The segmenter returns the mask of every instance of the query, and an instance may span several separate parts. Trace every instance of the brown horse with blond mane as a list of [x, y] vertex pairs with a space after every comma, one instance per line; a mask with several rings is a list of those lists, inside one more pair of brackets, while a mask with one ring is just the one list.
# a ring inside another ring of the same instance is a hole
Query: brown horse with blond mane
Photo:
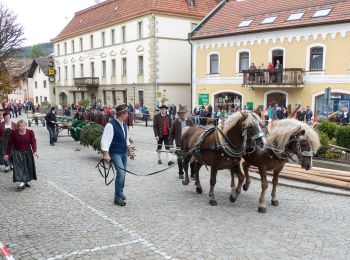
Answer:
[[257, 150], [253, 153], [244, 156], [243, 168], [245, 175], [245, 182], [243, 186], [243, 190], [247, 191], [251, 182], [249, 171], [250, 166], [255, 166], [258, 168], [261, 179], [261, 186], [262, 190], [259, 201], [258, 213], [266, 213], [265, 197], [265, 193], [268, 187], [267, 175], [267, 171], [273, 171], [273, 184], [271, 205], [278, 207], [279, 203], [276, 197], [276, 190], [279, 175], [288, 160], [292, 160], [300, 164], [303, 169], [307, 170], [311, 169], [313, 153], [316, 153], [320, 147], [320, 142], [319, 137], [315, 130], [304, 123], [293, 119], [283, 119], [285, 120], [275, 121], [271, 130], [267, 137], [266, 147], [261, 150]]
[[[188, 174], [188, 167], [191, 160], [195, 160], [195, 176], [196, 180], [195, 185], [197, 193], [202, 194], [202, 189], [199, 178], [199, 170], [203, 165], [211, 167], [210, 174], [210, 181], [209, 204], [213, 206], [218, 205], [214, 195], [214, 188], [216, 183], [217, 171], [225, 169], [231, 169], [231, 192], [230, 199], [233, 203], [241, 192], [241, 188], [244, 181], [244, 176], [241, 171], [239, 165], [241, 158], [249, 147], [253, 146], [264, 147], [263, 135], [259, 118], [256, 114], [249, 112], [237, 112], [232, 115], [222, 124], [217, 127], [206, 130], [198, 127], [191, 127], [185, 128], [182, 134], [182, 138], [181, 149], [184, 153], [184, 162], [185, 178], [182, 185], [188, 185], [190, 181]], [[236, 189], [234, 181], [234, 173], [236, 172], [239, 180]]]

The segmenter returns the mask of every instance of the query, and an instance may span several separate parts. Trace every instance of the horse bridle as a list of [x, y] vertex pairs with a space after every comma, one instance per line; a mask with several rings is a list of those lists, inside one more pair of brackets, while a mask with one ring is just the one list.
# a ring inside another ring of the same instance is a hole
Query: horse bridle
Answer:
[[[106, 161], [103, 159], [101, 159], [97, 165], [96, 168], [98, 168], [99, 171], [101, 175], [105, 180], [105, 184], [108, 186], [109, 185], [114, 181], [115, 177], [115, 172], [112, 161], [108, 162], [108, 166], [106, 166]], [[111, 170], [113, 174], [113, 177], [111, 181], [107, 182], [110, 172]]]
[[297, 161], [293, 158], [293, 154], [295, 154], [298, 158], [300, 163], [302, 163], [303, 159], [303, 157], [313, 157], [314, 154], [312, 150], [308, 151], [302, 151], [301, 146], [301, 142], [305, 140], [303, 136], [298, 136], [300, 137], [292, 139], [288, 142], [287, 147], [288, 147], [290, 143], [295, 142], [296, 142], [296, 149], [297, 149], [296, 153], [295, 153], [291, 151], [287, 148], [286, 150], [286, 154], [288, 158], [290, 158], [293, 162], [297, 163]]

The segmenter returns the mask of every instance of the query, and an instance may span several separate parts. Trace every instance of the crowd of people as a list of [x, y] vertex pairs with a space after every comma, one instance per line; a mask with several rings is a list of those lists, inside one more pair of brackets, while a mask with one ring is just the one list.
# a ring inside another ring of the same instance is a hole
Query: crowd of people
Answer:
[[[256, 63], [251, 63], [249, 69], [248, 82], [251, 84], [264, 84], [279, 83], [277, 84], [283, 83], [283, 64], [279, 61], [281, 60], [276, 60], [276, 63], [274, 64], [270, 62], [266, 68], [263, 62], [258, 68], [255, 64]], [[268, 73], [265, 73], [266, 69]]]

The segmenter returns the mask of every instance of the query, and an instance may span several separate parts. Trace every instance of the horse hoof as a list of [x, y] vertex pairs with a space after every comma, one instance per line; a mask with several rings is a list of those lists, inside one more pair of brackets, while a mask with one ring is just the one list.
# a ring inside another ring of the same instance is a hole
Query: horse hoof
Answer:
[[236, 198], [231, 195], [230, 196], [230, 202], [233, 203], [236, 201]]
[[185, 187], [186, 186], [189, 184], [189, 181], [183, 180], [182, 179], [182, 183]]
[[258, 212], [261, 213], [266, 213], [266, 208], [264, 207], [258, 207]]
[[275, 206], [279, 206], [279, 204], [278, 200], [271, 200], [271, 205]]
[[202, 194], [203, 192], [202, 188], [200, 187], [196, 187], [196, 191], [198, 194]]
[[211, 206], [217, 206], [217, 201], [213, 199], [214, 200], [210, 200], [209, 203]]

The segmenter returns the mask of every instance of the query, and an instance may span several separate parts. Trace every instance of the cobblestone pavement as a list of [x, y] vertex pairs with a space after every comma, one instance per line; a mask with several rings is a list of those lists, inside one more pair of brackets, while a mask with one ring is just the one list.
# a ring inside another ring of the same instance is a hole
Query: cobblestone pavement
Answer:
[[[207, 194], [209, 189], [208, 173], [205, 169], [200, 173], [204, 192], [203, 196], [196, 194], [192, 183], [185, 188], [178, 179], [176, 167], [152, 177], [141, 177], [127, 175], [125, 193], [127, 200], [127, 207], [121, 208], [113, 205], [114, 185], [107, 187], [95, 167], [100, 157], [92, 150], [83, 148], [78, 152], [79, 144], [66, 137], [60, 138], [56, 147], [48, 147], [48, 134], [45, 128], [33, 126], [38, 139], [40, 159], [37, 159], [38, 181], [32, 183], [32, 187], [18, 193], [11, 174], [0, 172], [0, 239], [9, 249], [16, 259], [207, 259], [275, 259], [279, 258], [336, 259], [350, 259], [350, 215], [349, 198], [293, 188], [283, 187], [278, 188], [279, 207], [268, 206], [266, 215], [257, 213], [258, 198], [260, 190], [260, 183], [253, 180], [250, 190], [240, 196], [234, 205], [229, 202], [230, 181], [228, 172], [219, 172], [216, 190], [219, 206], [209, 207]], [[151, 128], [137, 127], [130, 132], [138, 149], [137, 160], [129, 163], [129, 169], [143, 174], [162, 168], [156, 164], [155, 146]]]

